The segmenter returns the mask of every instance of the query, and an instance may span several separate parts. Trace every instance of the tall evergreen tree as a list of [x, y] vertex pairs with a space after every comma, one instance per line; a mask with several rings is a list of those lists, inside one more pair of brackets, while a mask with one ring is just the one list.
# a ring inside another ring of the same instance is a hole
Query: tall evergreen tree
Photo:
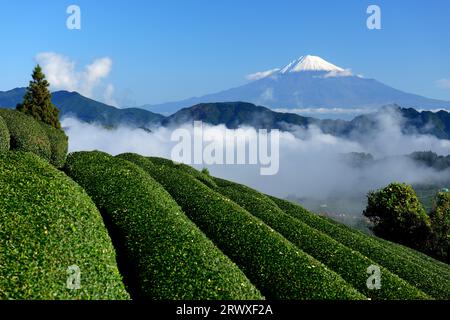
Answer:
[[59, 111], [55, 105], [54, 106], [51, 100], [51, 94], [48, 88], [50, 83], [46, 80], [41, 68], [38, 64], [34, 70], [32, 75], [32, 79], [30, 82], [22, 103], [17, 105], [17, 110], [18, 110], [54, 127], [60, 130], [61, 126], [59, 119]]

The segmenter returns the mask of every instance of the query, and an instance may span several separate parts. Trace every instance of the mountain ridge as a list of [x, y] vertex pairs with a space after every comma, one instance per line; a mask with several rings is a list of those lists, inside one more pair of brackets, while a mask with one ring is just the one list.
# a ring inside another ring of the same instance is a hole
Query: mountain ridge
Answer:
[[[61, 117], [72, 115], [85, 122], [94, 123], [98, 123], [105, 126], [114, 127], [125, 123], [130, 126], [147, 128], [161, 122], [164, 116], [153, 112], [137, 108], [130, 108], [120, 109], [92, 99], [83, 96], [77, 92], [61, 91], [52, 92], [52, 101], [58, 108], [61, 112]], [[17, 104], [21, 102], [26, 91], [26, 88], [16, 88], [8, 91], [0, 92], [0, 107], [11, 108], [15, 108]]]
[[[58, 91], [53, 93], [53, 102], [61, 111], [61, 117], [72, 116], [89, 123], [97, 123], [106, 127], [116, 127], [120, 125], [124, 125], [134, 128], [152, 129], [159, 126], [176, 126], [187, 122], [200, 121], [214, 125], [225, 124], [229, 129], [234, 129], [240, 126], [249, 126], [259, 129], [278, 129], [284, 131], [291, 131], [298, 127], [306, 128], [312, 125], [319, 127], [324, 133], [342, 137], [346, 137], [353, 133], [363, 133], [368, 130], [377, 130], [377, 116], [383, 113], [392, 112], [398, 112], [403, 119], [402, 130], [406, 133], [430, 134], [442, 139], [450, 139], [450, 113], [443, 111], [436, 112], [426, 111], [418, 111], [412, 108], [404, 108], [398, 105], [387, 106], [375, 112], [357, 116], [351, 120], [340, 120], [322, 119], [302, 116], [296, 113], [278, 112], [265, 107], [246, 102], [218, 102], [197, 104], [181, 110], [167, 117], [163, 115], [137, 108], [120, 109], [85, 97], [76, 92]], [[18, 88], [0, 93], [0, 106], [12, 108], [22, 100], [21, 94], [25, 92], [25, 88]]]
[[350, 121], [342, 120], [319, 119], [311, 117], [306, 117], [293, 113], [282, 113], [273, 111], [268, 108], [254, 105], [250, 103], [240, 102], [229, 102], [227, 103], [205, 103], [182, 109], [173, 115], [165, 118], [162, 124], [166, 126], [176, 126], [186, 122], [201, 121], [214, 125], [224, 124], [232, 130], [241, 126], [250, 126], [256, 129], [278, 129], [284, 131], [295, 131], [297, 127], [307, 128], [312, 125], [319, 127], [323, 133], [343, 137], [354, 135], [363, 134], [368, 130], [377, 130], [379, 115], [387, 113], [397, 113], [402, 119], [402, 129], [405, 134], [429, 134], [441, 139], [450, 139], [450, 113], [443, 111], [436, 112], [426, 111], [418, 111], [412, 108], [403, 108], [397, 105], [386, 106], [379, 111], [358, 116]]

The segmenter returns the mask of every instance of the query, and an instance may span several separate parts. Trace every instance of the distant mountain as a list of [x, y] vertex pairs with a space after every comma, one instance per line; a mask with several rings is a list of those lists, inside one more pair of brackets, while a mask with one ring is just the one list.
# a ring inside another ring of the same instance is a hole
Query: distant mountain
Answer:
[[450, 113], [443, 111], [434, 112], [428, 111], [424, 111], [420, 112], [412, 108], [403, 108], [397, 105], [390, 105], [382, 108], [377, 112], [367, 114], [358, 116], [353, 119], [343, 133], [345, 134], [352, 131], [362, 134], [367, 131], [379, 129], [379, 120], [381, 114], [396, 112], [400, 117], [402, 131], [406, 134], [418, 133], [419, 134], [427, 134], [435, 136], [441, 139], [450, 139]]
[[387, 113], [399, 115], [403, 132], [407, 134], [414, 133], [433, 135], [442, 139], [450, 139], [450, 113], [443, 111], [435, 112], [425, 111], [419, 112], [411, 108], [403, 108], [397, 105], [384, 106], [379, 111], [358, 116], [351, 121], [339, 120], [326, 120], [300, 116], [299, 114], [275, 112], [267, 108], [243, 102], [230, 102], [228, 103], [211, 103], [199, 104], [192, 107], [183, 109], [164, 119], [161, 123], [166, 126], [177, 126], [183, 123], [195, 121], [201, 121], [214, 125], [223, 124], [230, 128], [236, 128], [242, 126], [250, 126], [255, 128], [278, 129], [285, 131], [295, 130], [299, 127], [305, 128], [311, 125], [319, 127], [324, 133], [346, 137], [350, 135], [365, 135], [368, 131], [379, 130], [379, 116]]
[[450, 155], [439, 155], [434, 152], [430, 151], [417, 151], [412, 153], [404, 155], [400, 155], [385, 157], [380, 159], [376, 159], [372, 154], [368, 153], [363, 153], [353, 152], [349, 153], [341, 154], [340, 160], [345, 162], [350, 165], [354, 167], [363, 167], [372, 165], [378, 163], [383, 162], [394, 159], [403, 158], [408, 159], [414, 161], [418, 165], [429, 168], [432, 168], [439, 171], [443, 171], [450, 168]]
[[442, 156], [430, 151], [425, 151], [427, 152], [415, 152], [409, 155], [409, 157], [417, 163], [419, 163], [424, 166], [430, 167], [440, 171], [446, 170], [450, 168], [450, 155]]
[[17, 104], [22, 102], [24, 96], [26, 91], [26, 88], [16, 88], [11, 90], [2, 92], [1, 90], [0, 93], [0, 107], [13, 108], [15, 108]]
[[136, 108], [119, 109], [96, 101], [85, 97], [75, 92], [60, 91], [53, 93], [52, 100], [57, 107], [60, 108], [62, 116], [67, 116], [71, 115], [76, 117], [83, 121], [90, 122], [97, 122], [104, 125], [115, 126], [120, 124], [135, 127], [141, 127], [148, 128], [161, 122], [164, 117], [161, 115], [144, 110]]
[[201, 103], [239, 101], [244, 101], [269, 107], [273, 109], [284, 109], [296, 111], [302, 111], [297, 109], [315, 109], [319, 108], [332, 109], [345, 109], [352, 113], [361, 113], [361, 109], [371, 109], [390, 104], [397, 104], [408, 107], [427, 109], [450, 108], [450, 102], [426, 98], [421, 96], [400, 91], [375, 80], [353, 75], [350, 70], [336, 66], [316, 56], [304, 56], [290, 63], [284, 67], [256, 73], [249, 76], [250, 82], [245, 85], [216, 93], [184, 100], [156, 105], [147, 105], [142, 108], [167, 115], [186, 107]]
[[224, 124], [230, 129], [234, 129], [244, 125], [253, 127], [258, 129], [262, 128], [273, 129], [286, 129], [286, 125], [290, 125], [307, 126], [317, 121], [316, 119], [304, 117], [295, 114], [275, 112], [265, 107], [257, 106], [251, 103], [239, 102], [227, 102], [225, 103], [208, 103], [195, 105], [189, 108], [185, 108], [166, 118], [162, 122], [164, 126], [177, 126], [187, 122], [198, 121], [202, 121], [209, 124], [215, 125]]
[[[312, 125], [319, 127], [324, 133], [336, 136], [347, 137], [351, 135], [366, 135], [368, 131], [379, 130], [379, 121], [380, 115], [393, 112], [402, 118], [402, 130], [406, 133], [430, 134], [442, 139], [450, 139], [450, 113], [443, 111], [436, 112], [424, 111], [420, 112], [411, 108], [403, 108], [397, 105], [386, 106], [375, 112], [357, 116], [352, 121], [321, 119], [301, 116], [294, 113], [277, 112], [268, 108], [244, 102], [206, 103], [183, 109], [168, 117], [137, 108], [119, 109], [85, 97], [75, 92], [59, 91], [52, 94], [53, 103], [61, 110], [61, 117], [70, 116], [76, 117], [82, 121], [113, 127], [120, 125], [125, 125], [136, 128], [143, 128], [150, 129], [159, 125], [168, 126], [178, 126], [186, 122], [201, 121], [214, 125], [223, 124], [232, 129], [244, 126], [249, 126], [259, 129], [278, 129], [284, 131], [293, 131], [300, 127], [305, 128]], [[0, 107], [14, 108], [22, 99], [25, 89], [20, 88], [5, 92], [0, 92]]]
[[[52, 102], [61, 110], [61, 117], [69, 116], [73, 116], [83, 121], [92, 123], [94, 122], [106, 126], [114, 127], [120, 124], [136, 127], [149, 128], [160, 123], [165, 118], [161, 115], [141, 109], [135, 108], [119, 109], [85, 97], [76, 92], [60, 91], [52, 93]], [[17, 104], [21, 102], [26, 89], [24, 88], [18, 88], [4, 92], [0, 92], [0, 107], [14, 108]]]

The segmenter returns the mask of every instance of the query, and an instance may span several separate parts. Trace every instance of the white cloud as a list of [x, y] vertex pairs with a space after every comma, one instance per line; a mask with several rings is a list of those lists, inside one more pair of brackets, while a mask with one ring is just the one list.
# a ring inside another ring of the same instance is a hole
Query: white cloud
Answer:
[[450, 89], [450, 79], [444, 79], [446, 78], [438, 80], [437, 79], [436, 83], [439, 88], [446, 89]]
[[170, 137], [172, 130], [165, 128], [161, 128], [150, 133], [142, 129], [130, 128], [124, 125], [112, 130], [105, 128], [100, 125], [83, 122], [75, 118], [65, 117], [61, 122], [64, 129], [69, 138], [69, 152], [80, 151], [88, 151], [99, 150], [115, 155], [126, 152], [132, 152], [144, 155], [151, 155], [164, 157], [168, 157], [173, 146], [170, 141]]
[[48, 52], [40, 53], [35, 57], [36, 62], [40, 64], [43, 70], [46, 75], [47, 79], [50, 83], [52, 88], [57, 89], [62, 89], [72, 91], [76, 90], [78, 88], [79, 78], [75, 71], [75, 63], [66, 57], [54, 53]]
[[346, 69], [342, 71], [336, 70], [331, 71], [324, 75], [324, 78], [344, 77], [354, 76], [351, 70], [352, 69]]
[[107, 57], [96, 59], [91, 65], [86, 66], [85, 70], [82, 74], [82, 80], [84, 80], [82, 84], [82, 91], [88, 96], [92, 96], [92, 93], [96, 86], [100, 84], [103, 79], [107, 78], [111, 71], [112, 67], [112, 60]]
[[[436, 183], [441, 184], [450, 177], [450, 170], [440, 172], [421, 166], [404, 157], [396, 157], [416, 151], [425, 151], [430, 150], [442, 155], [450, 154], [450, 141], [427, 135], [406, 135], [400, 129], [401, 119], [394, 113], [377, 118], [378, 125], [376, 129], [367, 131], [364, 137], [352, 135], [347, 139], [323, 133], [319, 128], [312, 126], [308, 128], [292, 127], [293, 132], [281, 132], [279, 144], [279, 172], [271, 176], [261, 176], [261, 165], [196, 165], [197, 170], [207, 166], [212, 175], [244, 184], [269, 194], [283, 198], [292, 195], [302, 199], [304, 205], [312, 210], [316, 210], [315, 203], [331, 204], [330, 211], [342, 214], [360, 216], [366, 204], [366, 195], [368, 191], [377, 189], [395, 181], [413, 184], [423, 183], [430, 184]], [[87, 124], [68, 117], [61, 122], [69, 137], [69, 151], [100, 150], [114, 155], [126, 152], [133, 152], [147, 156], [156, 156], [170, 159], [172, 149], [176, 143], [170, 140], [174, 128], [155, 128], [150, 132], [140, 129], [134, 129], [123, 126], [112, 130], [93, 124]], [[365, 165], [359, 166], [344, 160], [342, 153], [359, 152], [371, 153], [377, 160]], [[213, 139], [210, 143], [220, 142], [221, 137], [235, 137], [239, 131], [228, 129], [224, 125], [214, 126], [204, 125], [204, 130], [216, 130], [223, 135], [210, 135]], [[194, 136], [192, 123], [183, 126]], [[332, 209], [333, 204], [340, 207]]]
[[[291, 132], [280, 132], [279, 172], [272, 176], [261, 176], [259, 165], [221, 165], [207, 166], [213, 175], [236, 181], [273, 195], [283, 197], [293, 194], [297, 196], [315, 199], [324, 199], [332, 197], [350, 201], [360, 207], [364, 206], [365, 195], [368, 191], [382, 187], [394, 181], [410, 183], [428, 183], [449, 177], [449, 172], [437, 172], [432, 169], [418, 166], [412, 161], [398, 155], [408, 154], [414, 151], [426, 151], [430, 150], [442, 155], [450, 154], [450, 140], [442, 140], [430, 135], [408, 134], [403, 133], [400, 127], [402, 120], [396, 113], [382, 115], [376, 119], [378, 125], [373, 130], [369, 130], [363, 135], [352, 135], [348, 138], [342, 138], [323, 133], [319, 128], [312, 126], [306, 129], [301, 127], [293, 127]], [[173, 128], [154, 128], [151, 132], [123, 127], [111, 130], [92, 124], [82, 123], [75, 119], [65, 118], [62, 123], [69, 137], [70, 151], [93, 150], [101, 150], [114, 155], [125, 152], [135, 152], [140, 154], [170, 158], [172, 149], [175, 143], [170, 140]], [[370, 153], [378, 160], [367, 166], [358, 167], [342, 160], [342, 153], [359, 152]], [[237, 130], [228, 129], [221, 125], [215, 127], [204, 125], [205, 129], [210, 128], [223, 132], [222, 136], [231, 137], [237, 134]], [[193, 126], [186, 123], [183, 127], [193, 134]], [[204, 167], [200, 164], [197, 168]], [[355, 198], [360, 200], [350, 200]]]
[[252, 81], [261, 80], [259, 79], [265, 78], [279, 71], [281, 69], [277, 68], [274, 68], [276, 69], [273, 69], [265, 71], [253, 73], [246, 76], [246, 79]]
[[77, 69], [76, 63], [68, 57], [52, 52], [44, 52], [36, 55], [35, 59], [38, 64], [40, 64], [51, 86], [51, 90], [59, 90], [76, 91], [87, 97], [102, 100], [106, 103], [114, 103], [115, 101], [112, 97], [115, 87], [111, 84], [105, 84], [104, 81], [110, 75], [112, 68], [112, 61], [109, 57], [105, 57], [94, 60], [91, 64], [87, 65], [81, 70]]

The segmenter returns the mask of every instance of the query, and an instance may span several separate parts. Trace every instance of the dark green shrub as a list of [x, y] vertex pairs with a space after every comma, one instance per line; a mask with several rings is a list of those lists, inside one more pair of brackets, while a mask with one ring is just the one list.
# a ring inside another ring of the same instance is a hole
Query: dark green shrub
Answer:
[[386, 187], [375, 192], [368, 193], [368, 204], [363, 214], [371, 220], [374, 225], [372, 228], [374, 234], [384, 239], [403, 244], [415, 249], [425, 251], [431, 235], [431, 226], [429, 218], [425, 210], [416, 195], [412, 187], [405, 184], [393, 183]]
[[432, 254], [444, 261], [448, 261], [450, 264], [450, 193], [446, 192], [441, 192], [437, 194], [435, 206], [431, 213], [431, 217], [433, 232], [433, 241], [431, 249]]
[[67, 155], [68, 151], [68, 138], [63, 130], [55, 128], [51, 126], [44, 123], [40, 123], [43, 128], [46, 132], [49, 139], [51, 150], [51, 154], [50, 163], [59, 168], [63, 167], [66, 160]]
[[5, 122], [1, 116], [0, 117], [0, 152], [5, 152], [9, 150], [10, 148], [10, 136], [9, 131]]
[[16, 151], [32, 152], [46, 160], [50, 161], [51, 157], [51, 147], [49, 139], [45, 131], [37, 120], [20, 112], [13, 110], [0, 109], [0, 115], [6, 122], [10, 135], [10, 149]]
[[175, 170], [168, 166], [155, 164], [154, 166], [142, 166], [146, 171], [159, 181], [183, 209], [190, 219], [196, 223], [216, 245], [240, 267], [251, 281], [256, 285], [267, 298], [274, 299], [364, 299], [365, 297], [347, 283], [338, 275], [310, 256], [306, 254], [260, 220], [229, 199], [214, 191], [188, 174], [179, 170]]
[[156, 164], [163, 165], [179, 170], [188, 174], [205, 184], [209, 187], [215, 188], [218, 187], [210, 175], [208, 169], [199, 171], [192, 167], [188, 165], [181, 163], [176, 163], [171, 160], [155, 157], [150, 157], [149, 159]]
[[[169, 194], [148, 174], [131, 162], [99, 152], [82, 152], [69, 155], [64, 170], [89, 193], [109, 223], [109, 228], [113, 233], [116, 246], [121, 248], [119, 255], [120, 267], [123, 271], [133, 298], [145, 299], [262, 299], [261, 295], [234, 263], [218, 250], [214, 245], [186, 216]], [[132, 155], [124, 156], [128, 159], [135, 159]]]
[[349, 248], [359, 252], [397, 275], [419, 289], [433, 297], [439, 299], [450, 299], [450, 277], [447, 275], [448, 271], [437, 262], [419, 258], [419, 255], [413, 254], [411, 249], [380, 239], [368, 236], [358, 231], [328, 219], [318, 216], [307, 211], [300, 206], [292, 203], [288, 201], [270, 197], [284, 212], [298, 219], [312, 227], [328, 235]]
[[[129, 295], [126, 291], [117, 267], [114, 249], [99, 212], [84, 190], [65, 175], [32, 153], [8, 152], [0, 155], [0, 299], [128, 299]], [[74, 265], [78, 266], [81, 272], [81, 288], [76, 290], [67, 289], [68, 268]]]
[[225, 196], [229, 198], [279, 232], [294, 244], [304, 251], [323, 263], [336, 272], [362, 293], [373, 299], [385, 299], [389, 300], [408, 299], [426, 299], [430, 297], [381, 266], [382, 278], [382, 285], [380, 290], [370, 290], [367, 286], [367, 267], [377, 264], [358, 252], [352, 250], [319, 231], [309, 226], [297, 219], [286, 214], [268, 197], [254, 190], [242, 185], [216, 178], [215, 182], [221, 188], [217, 189]]

